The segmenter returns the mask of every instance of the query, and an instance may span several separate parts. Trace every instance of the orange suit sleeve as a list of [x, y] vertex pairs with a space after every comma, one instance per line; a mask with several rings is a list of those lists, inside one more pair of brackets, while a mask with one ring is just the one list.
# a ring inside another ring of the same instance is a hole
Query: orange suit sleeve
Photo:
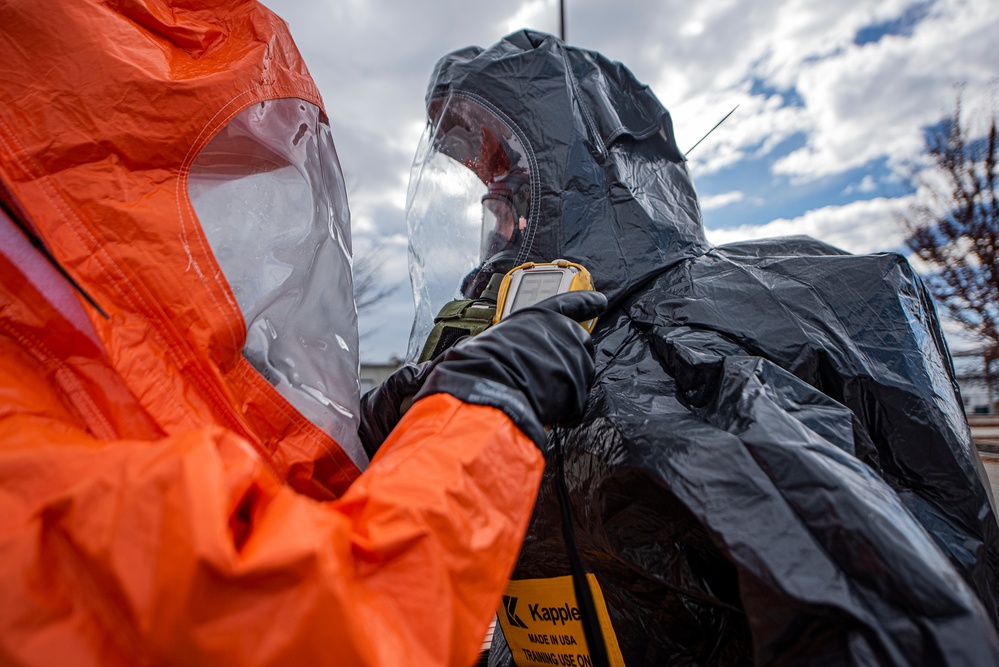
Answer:
[[465, 404], [443, 393], [421, 400], [407, 414], [367, 470], [338, 501], [319, 502], [300, 495], [276, 480], [249, 445], [232, 432], [214, 425], [152, 441], [104, 441], [88, 433], [28, 359], [9, 354], [0, 375], [0, 664], [366, 665], [472, 665], [527, 528], [544, 462], [534, 445], [497, 409]]

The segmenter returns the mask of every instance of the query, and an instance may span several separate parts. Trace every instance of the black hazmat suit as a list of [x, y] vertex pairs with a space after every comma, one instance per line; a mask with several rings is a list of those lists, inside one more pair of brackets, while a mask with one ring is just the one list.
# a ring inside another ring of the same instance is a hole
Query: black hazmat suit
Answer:
[[[980, 460], [972, 443], [943, 334], [925, 288], [903, 256], [891, 253], [856, 256], [804, 236], [712, 246], [705, 238], [696, 193], [665, 107], [627, 68], [592, 51], [569, 47], [552, 36], [524, 30], [487, 49], [468, 47], [440, 60], [427, 93], [428, 110], [455, 96], [487, 105], [513, 126], [530, 158], [534, 199], [519, 261], [564, 258], [586, 265], [611, 306], [595, 328], [597, 378], [580, 425], [553, 429], [564, 451], [564, 472], [579, 555], [599, 584], [626, 665], [984, 665], [997, 663], [997, 524]], [[556, 466], [549, 465], [513, 580], [558, 577], [569, 573], [555, 484]], [[491, 665], [514, 664], [501, 639], [489, 659]]]

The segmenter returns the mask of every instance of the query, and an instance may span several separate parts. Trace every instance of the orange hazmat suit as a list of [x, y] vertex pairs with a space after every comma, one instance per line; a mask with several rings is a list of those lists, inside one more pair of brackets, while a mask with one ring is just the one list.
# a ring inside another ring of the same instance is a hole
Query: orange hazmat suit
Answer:
[[[9, 665], [468, 665], [474, 661], [529, 520], [544, 460], [535, 446], [501, 411], [437, 394], [416, 402], [369, 465], [355, 444], [357, 389], [356, 325], [349, 278], [349, 231], [341, 182], [319, 94], [281, 19], [256, 2], [241, 0], [51, 0], [0, 1], [0, 401], [0, 664]], [[227, 241], [281, 236], [269, 215], [232, 230], [225, 202], [250, 176], [272, 183], [303, 173], [313, 191], [326, 250], [289, 259], [276, 241], [268, 251], [269, 282], [255, 282], [256, 255], [224, 254]], [[318, 303], [334, 303], [336, 337], [291, 331], [292, 354], [274, 353], [281, 328]], [[332, 379], [303, 380], [301, 358], [347, 369]], [[327, 266], [340, 282], [316, 284], [311, 268]]]

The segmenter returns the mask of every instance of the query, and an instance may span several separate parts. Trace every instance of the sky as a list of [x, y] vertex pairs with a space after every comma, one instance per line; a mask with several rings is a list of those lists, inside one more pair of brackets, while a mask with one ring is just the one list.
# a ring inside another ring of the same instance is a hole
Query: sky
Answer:
[[[735, 106], [737, 111], [687, 156], [711, 243], [804, 233], [854, 253], [905, 251], [896, 219], [920, 196], [911, 183], [921, 166], [924, 131], [953, 111], [959, 84], [965, 111], [987, 113], [995, 106], [999, 73], [999, 3], [994, 0], [703, 0], [697, 3], [673, 0], [565, 0], [565, 39], [571, 45], [594, 50], [627, 66], [671, 112], [679, 148], [685, 152]], [[410, 167], [425, 124], [424, 93], [435, 62], [447, 53], [471, 45], [487, 47], [522, 27], [559, 34], [558, 0], [512, 0], [502, 3], [479, 0], [435, 0], [426, 4], [401, 0], [262, 0], [286, 21], [322, 95], [345, 176], [351, 212], [355, 259], [377, 248], [383, 284], [399, 286], [391, 296], [360, 317], [362, 363], [379, 363], [405, 356], [414, 309], [408, 271], [405, 207]]]

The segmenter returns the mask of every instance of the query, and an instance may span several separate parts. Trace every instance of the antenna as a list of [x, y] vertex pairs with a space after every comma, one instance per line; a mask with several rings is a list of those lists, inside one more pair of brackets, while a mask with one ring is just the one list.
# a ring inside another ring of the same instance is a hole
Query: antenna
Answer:
[[564, 0], [559, 0], [559, 23], [560, 39], [565, 43], [565, 21]]
[[712, 128], [685, 153], [683, 154], [685, 159], [693, 149], [703, 141], [709, 135], [723, 123], [728, 117], [732, 115], [739, 105], [738, 103], [731, 111], [727, 114]]

